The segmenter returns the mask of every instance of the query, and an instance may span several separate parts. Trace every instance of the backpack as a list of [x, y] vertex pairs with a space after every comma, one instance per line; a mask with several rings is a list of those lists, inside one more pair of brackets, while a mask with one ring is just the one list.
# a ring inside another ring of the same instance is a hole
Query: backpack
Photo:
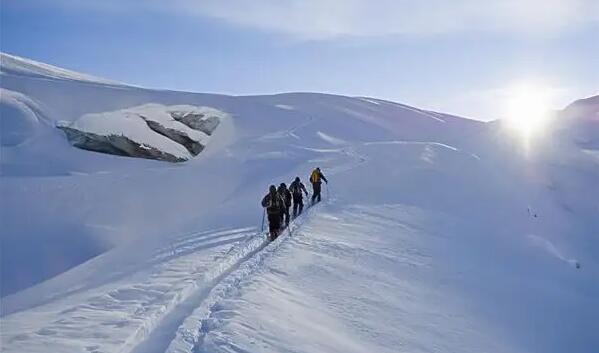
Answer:
[[287, 206], [291, 205], [292, 200], [292, 196], [291, 192], [287, 189], [284, 190], [284, 195], [283, 195], [286, 205]]
[[280, 211], [283, 206], [283, 204], [282, 206], [283, 201], [279, 195], [275, 194], [273, 198], [269, 193], [266, 203], [266, 208], [268, 213], [276, 213]]
[[301, 190], [300, 184], [293, 181], [289, 188], [293, 195], [297, 197], [302, 195]]
[[311, 175], [310, 180], [313, 183], [320, 183], [320, 172], [316, 170], [314, 170]]

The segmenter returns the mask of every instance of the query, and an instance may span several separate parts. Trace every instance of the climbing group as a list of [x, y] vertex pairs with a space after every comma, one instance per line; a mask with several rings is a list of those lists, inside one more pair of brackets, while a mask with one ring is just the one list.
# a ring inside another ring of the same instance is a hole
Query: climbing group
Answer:
[[[287, 188], [286, 183], [281, 183], [278, 188], [274, 185], [270, 185], [268, 194], [263, 198], [261, 203], [268, 218], [270, 241], [276, 239], [281, 232], [289, 225], [290, 220], [295, 218], [301, 214], [304, 208], [303, 195], [308, 196], [308, 192], [298, 176]], [[311, 200], [311, 204], [321, 201], [321, 187], [322, 181], [328, 184], [328, 181], [319, 168], [315, 168], [312, 172], [310, 176], [313, 192]], [[290, 214], [290, 209], [293, 204], [292, 214]]]

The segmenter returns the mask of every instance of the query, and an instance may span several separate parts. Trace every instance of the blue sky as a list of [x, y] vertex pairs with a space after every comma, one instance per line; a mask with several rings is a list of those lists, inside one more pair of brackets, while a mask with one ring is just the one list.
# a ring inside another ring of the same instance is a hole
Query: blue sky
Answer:
[[149, 87], [233, 94], [254, 94], [305, 91], [371, 96], [484, 120], [501, 117], [512, 88], [523, 84], [543, 92], [553, 108], [560, 108], [574, 99], [599, 93], [599, 2], [590, 0], [490, 0], [485, 2], [470, 0], [427, 0], [419, 2], [404, 0], [255, 0], [203, 1], [183, 0], [160, 1], [109, 0], [97, 1], [75, 0], [2, 0], [0, 40], [2, 51], [106, 78]]

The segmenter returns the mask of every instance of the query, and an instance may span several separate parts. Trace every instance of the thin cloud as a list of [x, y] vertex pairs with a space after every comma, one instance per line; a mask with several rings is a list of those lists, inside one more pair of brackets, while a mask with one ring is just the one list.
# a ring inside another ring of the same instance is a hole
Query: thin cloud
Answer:
[[184, 16], [194, 16], [215, 18], [231, 24], [270, 32], [286, 34], [303, 39], [324, 40], [342, 37], [371, 37], [395, 35], [416, 35], [423, 36], [449, 33], [476, 32], [518, 35], [551, 35], [599, 24], [599, 1], [595, 0], [444, 0], [229, 0], [143, 0], [106, 0], [100, 1], [78, 0], [12, 0], [8, 5], [27, 4], [34, 6], [59, 6], [76, 11], [86, 11], [125, 12], [135, 16], [141, 11], [168, 11]]
[[470, 31], [477, 31], [497, 33], [537, 35], [559, 33], [599, 22], [599, 2], [594, 0], [457, 0], [453, 1], [439, 0], [414, 1], [410, 0], [284, 0], [230, 0], [226, 1], [214, 0], [195, 1], [191, 0], [175, 0], [170, 2], [171, 9], [182, 10], [186, 13], [217, 18], [230, 23], [268, 31], [284, 33], [307, 39], [327, 39], [346, 36], [429, 35]]

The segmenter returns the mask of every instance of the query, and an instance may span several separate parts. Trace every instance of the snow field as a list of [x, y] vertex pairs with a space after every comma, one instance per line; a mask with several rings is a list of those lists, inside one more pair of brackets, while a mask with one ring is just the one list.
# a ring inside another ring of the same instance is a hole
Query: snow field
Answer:
[[[383, 100], [308, 93], [240, 97], [151, 90], [102, 82], [24, 59], [2, 57], [2, 92], [10, 92], [1, 103], [13, 113], [7, 136], [18, 136], [2, 148], [0, 192], [3, 290], [0, 338], [3, 352], [365, 352], [588, 352], [598, 345], [599, 251], [596, 182], [599, 178], [592, 130], [595, 114], [568, 119], [564, 131], [524, 152], [496, 123], [486, 124]], [[125, 112], [139, 106], [155, 111], [154, 107], [211, 107], [230, 116], [215, 132], [204, 154], [181, 164], [118, 157], [74, 149], [54, 125], [61, 119], [73, 124], [86, 115], [100, 117], [105, 112]], [[288, 183], [297, 175], [306, 183], [309, 172], [319, 165], [331, 182], [322, 192], [326, 200], [292, 225], [290, 232], [269, 245], [257, 230], [261, 210], [258, 202], [270, 184]], [[581, 114], [593, 113], [595, 99], [583, 100]]]

